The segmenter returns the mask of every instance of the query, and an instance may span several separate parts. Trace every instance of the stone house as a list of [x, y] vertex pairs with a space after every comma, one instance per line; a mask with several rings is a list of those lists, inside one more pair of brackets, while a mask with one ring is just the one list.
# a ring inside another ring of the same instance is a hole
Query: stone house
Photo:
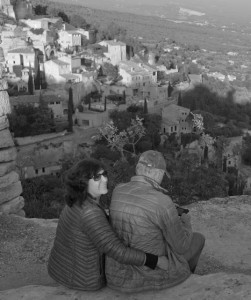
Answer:
[[139, 89], [139, 88], [157, 83], [157, 72], [156, 68], [148, 65], [147, 64], [139, 63], [132, 61], [124, 61], [119, 63], [119, 73], [122, 77], [121, 83], [128, 87], [133, 87], [134, 89], [134, 93], [137, 94]]
[[[108, 110], [104, 111], [104, 107], [101, 103], [100, 108], [101, 112], [96, 111], [88, 110], [81, 112], [77, 109], [75, 113], [74, 120], [75, 124], [85, 128], [92, 128], [90, 127], [96, 128], [101, 126], [109, 120], [109, 114]], [[94, 107], [98, 108], [97, 106]]]
[[26, 48], [21, 48], [9, 50], [7, 55], [6, 58], [6, 65], [10, 72], [13, 72], [13, 66], [20, 65], [18, 66], [26, 67], [30, 67], [34, 68], [35, 66], [35, 52], [33, 48], [31, 47], [24, 47]]
[[191, 118], [189, 117], [190, 113], [190, 109], [176, 105], [177, 104], [171, 104], [163, 108], [162, 113], [162, 122], [161, 129], [162, 133], [166, 133], [170, 134], [174, 133], [178, 135], [179, 137], [181, 133], [191, 133], [193, 129], [193, 124]]
[[[64, 100], [60, 97], [54, 94], [50, 94], [52, 95], [44, 95], [42, 96], [44, 101], [47, 102], [48, 106], [52, 111], [55, 119], [60, 119], [64, 117], [64, 112], [63, 114], [64, 106]], [[15, 108], [20, 104], [33, 105], [34, 107], [38, 107], [39, 105], [39, 101], [40, 95], [20, 95], [16, 97], [10, 97], [10, 104], [13, 110]]]
[[125, 61], [127, 60], [126, 53], [126, 44], [122, 42], [115, 40], [111, 41], [110, 40], [106, 41], [103, 41], [99, 43], [101, 45], [105, 47], [107, 47], [107, 52], [104, 53], [105, 56], [108, 57], [113, 65], [118, 65], [120, 61]]
[[45, 62], [44, 63], [44, 69], [46, 81], [48, 84], [52, 84], [57, 83], [55, 84], [63, 83], [67, 82], [67, 78], [66, 78], [62, 75], [71, 74], [71, 65], [68, 63], [58, 59], [53, 59], [55, 60], [49, 60]]
[[62, 30], [58, 31], [59, 38], [58, 39], [58, 43], [61, 45], [62, 49], [71, 49], [82, 46], [81, 45], [82, 37], [81, 38], [81, 33], [75, 30], [71, 30], [65, 31], [66, 30]]

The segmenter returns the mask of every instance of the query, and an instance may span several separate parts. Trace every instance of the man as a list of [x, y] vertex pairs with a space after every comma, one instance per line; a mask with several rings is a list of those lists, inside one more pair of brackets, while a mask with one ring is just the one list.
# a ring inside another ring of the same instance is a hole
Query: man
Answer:
[[152, 270], [146, 267], [139, 267], [121, 264], [111, 258], [107, 257], [106, 264], [106, 275], [108, 286], [114, 289], [126, 292], [132, 292], [148, 290], [157, 290], [170, 287], [178, 284], [186, 280], [195, 269], [201, 252], [204, 246], [205, 240], [204, 236], [199, 233], [193, 233], [192, 231], [189, 214], [184, 213], [179, 216], [175, 205], [167, 194], [167, 191], [160, 187], [163, 178], [166, 171], [166, 164], [164, 158], [160, 152], [150, 150], [145, 152], [140, 157], [136, 169], [136, 176], [132, 177], [130, 182], [118, 185], [113, 192], [110, 209], [110, 217], [112, 225], [119, 237], [123, 240], [126, 245], [160, 256], [166, 255], [168, 262], [168, 270], [158, 269]]

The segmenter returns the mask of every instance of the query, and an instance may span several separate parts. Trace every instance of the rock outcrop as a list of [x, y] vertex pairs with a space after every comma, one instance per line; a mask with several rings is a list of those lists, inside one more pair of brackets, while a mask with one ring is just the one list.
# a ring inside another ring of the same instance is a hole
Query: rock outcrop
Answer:
[[204, 234], [206, 238], [206, 243], [196, 270], [196, 275], [192, 275], [183, 283], [172, 288], [160, 291], [131, 294], [123, 294], [106, 288], [95, 292], [86, 292], [70, 290], [55, 283], [48, 275], [46, 265], [55, 235], [57, 220], [29, 219], [13, 215], [3, 215], [0, 219], [0, 246], [2, 258], [0, 280], [0, 300], [58, 300], [75, 299], [81, 300], [116, 299], [147, 300], [151, 299], [160, 300], [195, 300], [199, 299], [210, 300], [251, 300], [251, 196], [237, 196], [225, 198], [217, 198], [189, 205], [190, 214], [194, 231], [198, 231]]
[[181, 284], [172, 288], [156, 292], [150, 292], [127, 294], [114, 291], [108, 288], [105, 288], [99, 291], [91, 292], [74, 291], [63, 287], [28, 286], [17, 289], [8, 290], [0, 293], [0, 299], [11, 300], [23, 299], [24, 300], [68, 300], [72, 299], [77, 300], [108, 300], [112, 299], [121, 300], [186, 300], [235, 300], [251, 299], [251, 276], [247, 276], [242, 274], [230, 274], [218, 273], [203, 276], [193, 275]]
[[8, 86], [6, 81], [2, 77], [2, 67], [0, 63], [0, 212], [8, 213], [13, 214], [19, 214], [24, 216], [24, 212], [22, 209], [24, 205], [24, 199], [20, 196], [22, 192], [22, 188], [18, 173], [15, 170], [15, 162], [17, 154], [16, 150], [11, 134], [9, 130], [9, 124], [7, 114], [11, 112], [10, 104], [9, 100], [9, 96], [6, 90]]

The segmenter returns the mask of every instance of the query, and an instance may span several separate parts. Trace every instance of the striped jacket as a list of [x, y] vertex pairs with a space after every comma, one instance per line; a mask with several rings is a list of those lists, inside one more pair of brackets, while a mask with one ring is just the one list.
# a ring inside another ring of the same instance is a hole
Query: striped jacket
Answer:
[[145, 256], [143, 252], [125, 247], [123, 243], [116, 236], [109, 223], [103, 210], [92, 200], [88, 198], [81, 207], [74, 205], [73, 207], [65, 206], [60, 216], [56, 233], [54, 244], [50, 254], [48, 265], [48, 273], [57, 282], [69, 288], [84, 290], [95, 290], [99, 289], [105, 285], [104, 258], [104, 254], [124, 264], [134, 264], [139, 266], [144, 264]]

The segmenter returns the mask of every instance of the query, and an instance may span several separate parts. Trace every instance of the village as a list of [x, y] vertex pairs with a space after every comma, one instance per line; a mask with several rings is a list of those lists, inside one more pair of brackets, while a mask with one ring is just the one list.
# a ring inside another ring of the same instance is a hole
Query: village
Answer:
[[[180, 46], [173, 43], [162, 46], [162, 56], [157, 60], [156, 52], [146, 48], [137, 52], [124, 42], [117, 39], [113, 39], [97, 41], [95, 29], [75, 27], [66, 22], [59, 16], [35, 15], [30, 1], [17, 1], [14, 8], [8, 0], [0, 0], [0, 6], [9, 18], [17, 22], [4, 22], [1, 26], [0, 58], [4, 69], [2, 77], [8, 84], [7, 89], [12, 110], [16, 109], [20, 105], [30, 105], [38, 108], [42, 97], [47, 104], [52, 113], [55, 128], [54, 132], [31, 136], [13, 136], [18, 150], [17, 159], [17, 164], [21, 178], [31, 178], [43, 175], [58, 175], [62, 166], [62, 161], [66, 155], [75, 154], [80, 151], [90, 151], [95, 136], [100, 128], [110, 121], [110, 113], [115, 110], [124, 111], [131, 106], [147, 107], [147, 112], [161, 116], [161, 126], [159, 134], [162, 144], [169, 136], [174, 134], [178, 141], [183, 134], [189, 134], [195, 131], [191, 110], [181, 105], [179, 98], [183, 92], [192, 89], [198, 84], [203, 83], [205, 77], [210, 77], [219, 82], [226, 81], [230, 82], [236, 80], [236, 75], [209, 71], [205, 66], [199, 65], [196, 59], [192, 59], [189, 70], [185, 77], [175, 60], [168, 65], [163, 63], [165, 56], [174, 51], [180, 51]], [[244, 192], [251, 191], [251, 167], [242, 163], [241, 154], [244, 132], [243, 135], [228, 138], [228, 144], [223, 153], [223, 170], [232, 167], [237, 169], [245, 182]], [[189, 153], [195, 153], [204, 158], [206, 151], [208, 158], [213, 157], [213, 151], [200, 144], [198, 140], [193, 142], [186, 146]], [[72, 119], [72, 131], [68, 131], [69, 113], [69, 91], [71, 91], [73, 104]], [[235, 56], [235, 52], [228, 52], [230, 58]], [[245, 97], [250, 99], [250, 95], [246, 92]], [[187, 68], [184, 62], [179, 62], [184, 65], [183, 70]]]

